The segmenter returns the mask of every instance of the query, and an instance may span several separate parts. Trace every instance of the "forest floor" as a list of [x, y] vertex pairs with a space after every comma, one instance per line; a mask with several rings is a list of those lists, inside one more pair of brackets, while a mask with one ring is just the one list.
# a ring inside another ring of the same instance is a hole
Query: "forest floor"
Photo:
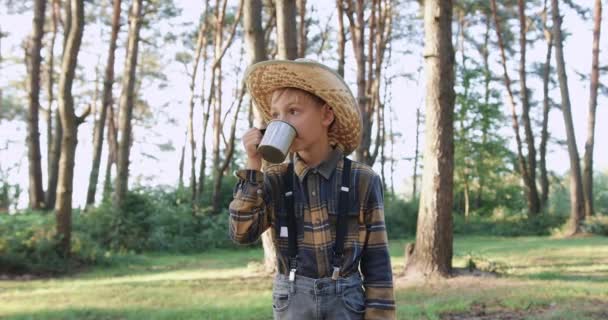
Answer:
[[[594, 237], [560, 239], [545, 237], [520, 237], [516, 238], [469, 236], [455, 236], [453, 266], [459, 267], [459, 276], [438, 280], [415, 280], [401, 275], [404, 264], [404, 246], [413, 239], [390, 240], [394, 276], [398, 319], [484, 320], [503, 319], [608, 319], [608, 237]], [[233, 250], [215, 250], [199, 254], [144, 254], [123, 257], [110, 267], [94, 267], [70, 276], [38, 279], [0, 280], [0, 319], [272, 319], [271, 277], [261, 271], [262, 250], [258, 247], [241, 247]]]

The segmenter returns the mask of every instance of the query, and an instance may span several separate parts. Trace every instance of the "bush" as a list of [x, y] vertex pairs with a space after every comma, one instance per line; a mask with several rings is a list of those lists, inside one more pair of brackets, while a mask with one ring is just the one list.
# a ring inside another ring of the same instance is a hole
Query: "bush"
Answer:
[[567, 216], [562, 216], [542, 214], [537, 216], [529, 217], [523, 214], [511, 214], [509, 215], [497, 215], [490, 217], [470, 216], [467, 222], [462, 215], [454, 215], [454, 234], [473, 235], [517, 236], [535, 236], [550, 235], [555, 228], [558, 228], [566, 222]]
[[131, 251], [140, 251], [144, 250], [146, 246], [145, 241], [149, 236], [151, 229], [150, 217], [157, 209], [152, 199], [154, 196], [141, 192], [141, 190], [135, 190], [128, 193], [125, 199], [125, 203], [122, 210], [117, 210], [108, 202], [104, 203], [100, 206], [80, 215], [82, 231], [89, 233], [94, 240], [104, 247], [118, 252]]
[[60, 274], [76, 268], [101, 262], [105, 262], [104, 251], [88, 234], [80, 232], [73, 232], [71, 236], [72, 253], [69, 259], [64, 259], [56, 248], [60, 237], [56, 234], [55, 217], [52, 213], [47, 213], [28, 211], [12, 216], [6, 215], [0, 216], [0, 256], [0, 273], [23, 274], [29, 273], [38, 274]]
[[585, 232], [591, 233], [604, 236], [608, 236], [608, 216], [602, 215], [597, 215], [585, 219], [582, 224], [581, 228]]
[[220, 214], [211, 214], [206, 206], [193, 213], [189, 193], [185, 190], [168, 190], [160, 188], [141, 188], [130, 191], [127, 195], [124, 207], [120, 211], [116, 211], [110, 203], [105, 203], [83, 215], [83, 228], [89, 232], [92, 238], [105, 247], [118, 252], [166, 251], [179, 252], [188, 252], [201, 251], [211, 248], [224, 247], [229, 245], [227, 204]]
[[406, 236], [411, 236], [415, 235], [417, 222], [418, 206], [417, 201], [406, 201], [394, 196], [388, 195], [385, 198], [384, 209], [387, 232], [389, 238], [402, 238]]

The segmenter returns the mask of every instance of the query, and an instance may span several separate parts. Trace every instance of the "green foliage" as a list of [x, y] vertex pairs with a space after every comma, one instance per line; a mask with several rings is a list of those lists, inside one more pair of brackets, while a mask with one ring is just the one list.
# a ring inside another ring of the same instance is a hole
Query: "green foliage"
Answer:
[[595, 214], [599, 214], [608, 215], [608, 170], [605, 172], [595, 172], [593, 180], [593, 188], [594, 206], [594, 210]]
[[27, 117], [27, 110], [19, 103], [18, 99], [11, 94], [4, 91], [2, 96], [0, 98], [2, 100], [0, 104], [0, 123], [3, 120], [9, 121], [16, 120], [25, 121]]
[[476, 253], [470, 251], [464, 256], [465, 262], [465, 268], [471, 272], [475, 270], [479, 270], [485, 272], [495, 273], [500, 274], [505, 274], [508, 269], [508, 265], [503, 262], [494, 260], [489, 258], [482, 254]]
[[7, 176], [4, 176], [4, 172], [2, 172], [2, 168], [0, 166], [0, 213], [7, 212], [9, 211], [12, 205], [16, 203], [19, 196], [21, 192], [21, 187], [17, 184], [12, 184], [8, 181]]
[[402, 238], [406, 236], [411, 236], [415, 235], [417, 222], [418, 210], [418, 205], [417, 201], [406, 201], [393, 195], [387, 194], [385, 198], [384, 210], [387, 232], [389, 238]]
[[582, 224], [581, 228], [585, 232], [591, 233], [604, 236], [608, 236], [608, 216], [600, 215], [596, 215], [598, 216], [593, 216], [585, 219]]
[[546, 214], [537, 216], [529, 217], [523, 214], [510, 214], [506, 215], [498, 214], [493, 217], [472, 216], [467, 220], [461, 215], [454, 215], [454, 233], [464, 235], [482, 235], [505, 236], [533, 236], [550, 235], [553, 230], [559, 228], [566, 222], [567, 216], [548, 215]]
[[103, 246], [118, 252], [166, 251], [179, 252], [190, 252], [203, 251], [210, 248], [225, 247], [231, 243], [228, 234], [228, 216], [227, 209], [232, 193], [231, 179], [224, 179], [222, 186], [222, 194], [229, 194], [221, 199], [221, 212], [214, 214], [209, 210], [207, 193], [203, 192], [204, 200], [197, 209], [193, 209], [190, 192], [186, 188], [174, 190], [161, 187], [153, 188], [140, 187], [129, 192], [122, 210], [116, 210], [111, 203], [106, 203], [84, 214], [83, 227]]
[[59, 274], [85, 265], [108, 262], [105, 258], [105, 252], [88, 234], [77, 231], [73, 232], [71, 236], [72, 251], [69, 259], [64, 259], [56, 248], [59, 238], [56, 233], [55, 224], [55, 216], [51, 213], [28, 211], [13, 216], [5, 215], [0, 215], [0, 235], [0, 273], [21, 274], [29, 273], [40, 274]]
[[117, 210], [108, 202], [101, 205], [101, 206], [83, 214], [82, 221], [82, 227], [102, 246], [112, 250], [121, 251], [130, 251], [128, 250], [140, 251], [145, 248], [145, 240], [149, 236], [151, 227], [149, 217], [156, 209], [152, 201], [152, 197], [141, 193], [137, 191], [127, 193], [123, 210]]
[[500, 97], [499, 93], [486, 84], [490, 76], [482, 67], [478, 66], [467, 67], [464, 63], [458, 68], [456, 94], [454, 140], [455, 147], [454, 160], [455, 164], [454, 177], [454, 210], [458, 212], [464, 212], [468, 200], [469, 210], [483, 214], [498, 206], [502, 206], [518, 211], [525, 207], [519, 175], [513, 173], [514, 154], [508, 148], [508, 143], [505, 137], [499, 133], [505, 129], [505, 118], [501, 110]]

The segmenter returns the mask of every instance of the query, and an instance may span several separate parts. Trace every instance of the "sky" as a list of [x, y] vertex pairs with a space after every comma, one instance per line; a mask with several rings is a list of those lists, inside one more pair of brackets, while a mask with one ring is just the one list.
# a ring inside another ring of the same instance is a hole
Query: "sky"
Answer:
[[[178, 180], [178, 165], [187, 118], [188, 78], [183, 65], [175, 61], [175, 53], [185, 49], [180, 42], [163, 48], [162, 71], [167, 78], [166, 86], [160, 88], [154, 83], [145, 84], [142, 94], [154, 109], [154, 120], [146, 123], [136, 122], [134, 126], [135, 141], [131, 150], [130, 185], [176, 185]], [[413, 166], [411, 159], [415, 151], [416, 108], [424, 105], [424, 72], [419, 72], [424, 60], [421, 55], [422, 48], [401, 42], [395, 43], [387, 75], [410, 74], [411, 78], [397, 77], [387, 89], [391, 94], [391, 107], [393, 111], [393, 126], [399, 134], [394, 149], [398, 157], [393, 175], [395, 188], [401, 195], [410, 195]], [[584, 19], [561, 7], [565, 12], [563, 28], [571, 34], [564, 43], [573, 117], [579, 153], [583, 156], [587, 127], [587, 114], [589, 95], [589, 83], [578, 78], [577, 73], [589, 74], [591, 67], [592, 18]], [[9, 182], [20, 184], [23, 190], [19, 202], [19, 207], [27, 206], [28, 172], [25, 123], [2, 121], [0, 125], [0, 172], [7, 174]], [[24, 77], [25, 69], [22, 62], [9, 60], [9, 56], [21, 56], [23, 51], [18, 45], [31, 31], [32, 17], [30, 11], [20, 15], [8, 14], [5, 7], [0, 7], [0, 27], [10, 35], [2, 41], [2, 55], [5, 59], [2, 64], [0, 84], [6, 91], [11, 89], [15, 81]], [[74, 184], [74, 207], [84, 206], [92, 156], [91, 147], [93, 120], [91, 116], [79, 128]], [[86, 26], [82, 51], [78, 58], [81, 66], [80, 75], [89, 84], [95, 83], [95, 65], [103, 70], [108, 38], [107, 29], [103, 35], [96, 26]], [[234, 89], [240, 84], [243, 64], [238, 63], [242, 58], [242, 41], [236, 41], [227, 53], [225, 70], [223, 107], [225, 111], [235, 98]], [[608, 140], [608, 98], [599, 97], [596, 119], [596, 143], [594, 155], [595, 170], [608, 172], [608, 148], [603, 147], [603, 142]], [[202, 9], [198, 1], [175, 1], [183, 10], [181, 15], [169, 23], [165, 22], [157, 24], [161, 34], [194, 28]], [[547, 159], [547, 167], [560, 175], [569, 169], [567, 148], [562, 145], [550, 144]], [[337, 21], [329, 14], [334, 11], [332, 1], [308, 0], [308, 6], [314, 8], [313, 14], [321, 23], [317, 26], [311, 26], [311, 33], [315, 33], [327, 23], [333, 26]], [[560, 111], [555, 109], [550, 113], [549, 130], [554, 139], [565, 140], [564, 120]], [[600, 65], [608, 65], [608, 25], [607, 8], [604, 8], [601, 45]], [[347, 43], [347, 60], [345, 77], [352, 91], [356, 93], [355, 72], [351, 45]], [[528, 48], [528, 66], [537, 61], [544, 61], [545, 47], [543, 40]], [[43, 181], [46, 181], [46, 160], [45, 123], [40, 122]], [[323, 61], [331, 67], [336, 67], [333, 52], [326, 52], [320, 57], [312, 52], [306, 57]], [[542, 96], [540, 80], [529, 77], [528, 84], [534, 96]], [[197, 102], [195, 109], [195, 137], [200, 137], [202, 131], [200, 109]], [[512, 144], [511, 149], [516, 150], [509, 116], [502, 131]], [[118, 48], [115, 74], [121, 75], [124, 62], [124, 49]], [[492, 67], [497, 76], [502, 76], [497, 50], [491, 53]], [[237, 130], [237, 138], [247, 129], [243, 112]], [[175, 150], [167, 152], [160, 151], [159, 144], [172, 144]], [[592, 8], [593, 0], [576, 1], [581, 7]], [[76, 101], [77, 110], [82, 110], [89, 100]], [[556, 88], [550, 93], [555, 101], [562, 101]], [[120, 84], [114, 84], [114, 96], [120, 96]], [[505, 92], [502, 81], [493, 85], [501, 92]], [[87, 88], [75, 88], [75, 93], [93, 89], [92, 85]], [[125, 41], [127, 31], [123, 28], [119, 41]], [[513, 78], [518, 78], [514, 68], [509, 75]], [[102, 168], [105, 168], [105, 149], [102, 158]], [[415, 8], [411, 9], [403, 14], [415, 14]], [[510, 112], [504, 99], [504, 113]], [[421, 131], [421, 147], [424, 143], [424, 135]], [[200, 80], [195, 91], [201, 92]], [[380, 169], [377, 164], [374, 168], [378, 173]], [[187, 164], [184, 172], [190, 172]], [[57, 44], [55, 51], [61, 50]], [[604, 75], [604, 84], [608, 80]], [[533, 112], [540, 112], [538, 107]], [[237, 147], [243, 149], [239, 142]]]

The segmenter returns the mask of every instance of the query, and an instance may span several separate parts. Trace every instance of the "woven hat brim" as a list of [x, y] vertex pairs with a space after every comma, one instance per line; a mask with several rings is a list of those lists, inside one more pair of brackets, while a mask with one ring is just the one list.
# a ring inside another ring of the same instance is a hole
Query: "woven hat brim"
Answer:
[[304, 90], [313, 94], [324, 100], [333, 110], [336, 119], [328, 133], [330, 143], [338, 145], [347, 156], [358, 147], [361, 139], [361, 116], [354, 97], [349, 87], [335, 71], [319, 63], [307, 61], [272, 60], [257, 63], [248, 67], [244, 75], [245, 84], [253, 100], [255, 107], [259, 110], [264, 122], [271, 121], [271, 115], [270, 111], [272, 92], [280, 88], [290, 87]]

